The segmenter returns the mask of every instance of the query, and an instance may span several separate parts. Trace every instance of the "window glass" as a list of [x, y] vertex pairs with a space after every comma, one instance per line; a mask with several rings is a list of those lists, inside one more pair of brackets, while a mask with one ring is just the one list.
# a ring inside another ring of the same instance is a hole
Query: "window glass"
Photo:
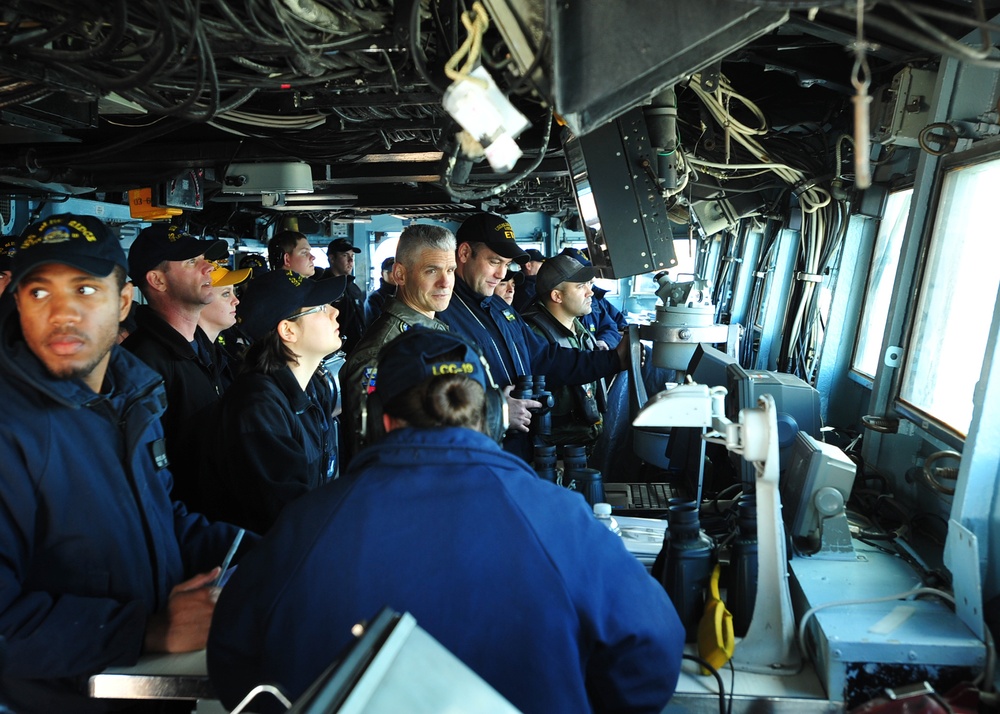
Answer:
[[371, 265], [370, 272], [371, 290], [378, 289], [381, 282], [381, 265], [384, 260], [395, 255], [396, 249], [401, 231], [397, 232], [388, 232], [384, 234], [381, 240], [373, 246], [369, 240], [369, 246]]
[[854, 358], [852, 369], [872, 379], [876, 376], [882, 343], [890, 308], [891, 294], [896, 275], [913, 189], [891, 193], [888, 197], [883, 217], [878, 229], [859, 326]]
[[1000, 245], [996, 233], [1000, 220], [1000, 203], [997, 199], [996, 186], [1000, 184], [1000, 158], [953, 169], [945, 175], [926, 261], [902, 377], [900, 396], [902, 400], [963, 435], [967, 433], [973, 409], [973, 393], [980, 374], [1000, 282]]

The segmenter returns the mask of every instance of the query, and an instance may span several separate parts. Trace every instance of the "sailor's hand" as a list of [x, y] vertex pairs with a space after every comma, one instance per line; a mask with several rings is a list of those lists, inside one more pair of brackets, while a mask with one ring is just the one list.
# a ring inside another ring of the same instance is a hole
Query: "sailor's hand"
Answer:
[[211, 571], [197, 575], [187, 581], [178, 584], [172, 589], [165, 609], [152, 616], [147, 623], [143, 651], [150, 652], [182, 653], [204, 649], [207, 643], [209, 628], [220, 588], [212, 586], [221, 569], [217, 567]]
[[531, 416], [529, 409], [541, 409], [543, 405], [539, 402], [535, 400], [525, 399], [518, 399], [511, 396], [511, 391], [512, 387], [508, 387], [505, 391], [508, 407], [509, 430], [514, 431], [527, 432], [530, 430]]

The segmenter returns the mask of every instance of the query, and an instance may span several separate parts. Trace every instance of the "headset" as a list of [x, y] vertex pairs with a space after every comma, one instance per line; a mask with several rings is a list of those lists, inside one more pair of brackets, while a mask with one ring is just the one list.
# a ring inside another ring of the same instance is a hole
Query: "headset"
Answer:
[[[376, 368], [381, 364], [386, 354], [403, 350], [412, 352], [412, 370], [406, 370], [409, 387], [415, 386], [433, 374], [432, 369], [439, 360], [434, 359], [450, 352], [463, 351], [463, 357], [458, 360], [452, 359], [447, 362], [476, 363], [481, 367], [485, 385], [485, 418], [484, 433], [499, 444], [509, 428], [509, 417], [507, 401], [503, 392], [494, 381], [488, 362], [478, 345], [455, 333], [435, 330], [420, 326], [413, 326], [383, 346], [378, 354]], [[368, 395], [366, 406], [362, 407], [361, 422], [361, 436], [365, 446], [375, 443], [385, 436], [383, 421], [383, 401], [379, 395], [378, 386], [379, 374], [375, 371], [375, 390]], [[433, 352], [421, 353], [421, 347], [432, 346]]]

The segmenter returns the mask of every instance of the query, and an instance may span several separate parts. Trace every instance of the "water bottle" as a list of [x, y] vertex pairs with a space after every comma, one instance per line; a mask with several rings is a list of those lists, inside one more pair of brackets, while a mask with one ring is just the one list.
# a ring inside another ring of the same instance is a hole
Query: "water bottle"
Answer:
[[593, 506], [593, 512], [598, 521], [602, 522], [610, 531], [620, 536], [621, 530], [616, 519], [611, 515], [612, 511], [611, 505], [607, 503], [595, 503]]
[[733, 543], [732, 555], [727, 582], [727, 608], [733, 615], [734, 634], [744, 637], [750, 624], [756, 600], [758, 571], [757, 513], [755, 496], [751, 494], [742, 495], [737, 503], [738, 525], [738, 533]]
[[697, 639], [698, 624], [705, 607], [705, 593], [710, 581], [713, 565], [714, 541], [700, 529], [698, 506], [691, 505], [671, 506], [668, 517], [670, 537], [662, 575], [662, 582], [685, 628], [687, 643]]

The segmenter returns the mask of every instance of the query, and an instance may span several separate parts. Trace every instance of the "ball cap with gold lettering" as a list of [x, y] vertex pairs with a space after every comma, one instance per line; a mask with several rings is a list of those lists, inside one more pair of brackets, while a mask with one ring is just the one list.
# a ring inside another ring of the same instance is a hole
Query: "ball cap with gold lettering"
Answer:
[[155, 269], [164, 261], [171, 262], [184, 261], [203, 255], [207, 261], [216, 261], [228, 256], [228, 243], [224, 240], [201, 240], [173, 225], [154, 224], [140, 231], [129, 250], [129, 275], [142, 286], [146, 282], [145, 277], [148, 272]]
[[251, 340], [259, 340], [278, 326], [281, 321], [294, 317], [299, 310], [331, 303], [341, 297], [346, 288], [347, 280], [346, 275], [318, 280], [307, 278], [293, 271], [279, 270], [263, 274], [250, 282], [237, 308], [237, 322]]
[[489, 213], [478, 213], [468, 218], [461, 224], [456, 233], [457, 243], [482, 243], [501, 256], [522, 263], [528, 261], [528, 254], [518, 246], [512, 226], [504, 217]]
[[487, 378], [480, 353], [472, 344], [456, 334], [417, 326], [413, 326], [384, 346], [379, 353], [375, 392], [384, 404], [415, 387], [430, 377], [451, 374], [464, 375], [474, 380], [487, 390]]
[[49, 263], [58, 263], [68, 265], [98, 277], [108, 277], [117, 265], [127, 270], [127, 261], [117, 236], [107, 225], [95, 217], [65, 213], [54, 215], [30, 225], [22, 235], [12, 258], [11, 271], [11, 287], [15, 286], [21, 279], [41, 265]]

